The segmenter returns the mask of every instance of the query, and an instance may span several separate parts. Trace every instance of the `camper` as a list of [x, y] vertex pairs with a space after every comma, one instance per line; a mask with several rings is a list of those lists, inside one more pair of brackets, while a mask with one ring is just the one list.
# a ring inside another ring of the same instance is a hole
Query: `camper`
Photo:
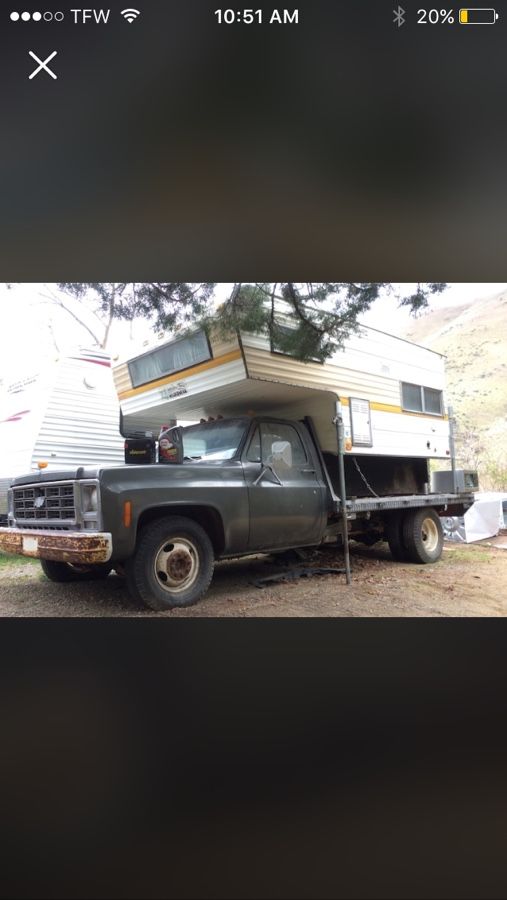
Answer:
[[[395, 560], [427, 564], [439, 560], [443, 545], [442, 516], [462, 515], [473, 504], [476, 473], [455, 470], [451, 419], [445, 408], [444, 361], [440, 355], [373, 329], [363, 328], [326, 362], [302, 362], [275, 349], [264, 336], [239, 333], [228, 339], [198, 330], [161, 343], [114, 368], [114, 376], [121, 404], [121, 430], [125, 440], [125, 466], [81, 467], [53, 474], [47, 472], [16, 478], [9, 492], [8, 528], [0, 528], [0, 550], [39, 558], [45, 575], [55, 582], [107, 576], [112, 569], [125, 576], [131, 596], [154, 610], [167, 610], [196, 603], [209, 588], [215, 560], [334, 543], [342, 549], [347, 583], [351, 580], [349, 538], [371, 544], [386, 539]], [[439, 489], [433, 490], [428, 468], [431, 457], [445, 461]]]
[[119, 404], [113, 381], [110, 355], [100, 350], [79, 349], [74, 353], [49, 360], [39, 368], [6, 383], [0, 399], [0, 520], [7, 524], [7, 490], [14, 477], [38, 470], [39, 465], [50, 471], [81, 465], [122, 464], [124, 443], [118, 430]]
[[421, 492], [428, 483], [427, 461], [431, 458], [450, 461], [452, 447], [445, 395], [445, 360], [441, 354], [365, 326], [323, 364], [315, 361], [302, 362], [273, 350], [267, 337], [243, 333], [229, 340], [210, 338], [201, 331], [162, 344], [116, 367], [113, 372], [122, 408], [124, 428], [129, 433], [159, 432], [161, 423], [174, 419], [195, 421], [219, 414], [230, 416], [252, 413], [293, 418], [312, 415], [322, 452], [336, 455], [336, 429], [334, 421], [338, 409], [343, 420], [345, 468], [350, 495]]

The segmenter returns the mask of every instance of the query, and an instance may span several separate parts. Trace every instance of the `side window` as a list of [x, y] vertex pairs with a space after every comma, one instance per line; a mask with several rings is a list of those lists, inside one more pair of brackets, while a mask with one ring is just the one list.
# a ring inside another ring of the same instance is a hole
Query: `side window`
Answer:
[[[290, 468], [296, 466], [306, 463], [307, 460], [305, 450], [301, 440], [295, 428], [289, 425], [276, 423], [262, 423], [261, 428], [262, 460], [265, 462], [276, 460]], [[289, 445], [289, 452], [284, 453], [284, 448]]]
[[402, 383], [402, 404], [404, 409], [411, 411], [418, 411], [422, 412], [423, 408], [421, 387], [418, 385], [406, 383]]
[[425, 412], [437, 415], [442, 415], [442, 393], [443, 392], [425, 387], [423, 389]]
[[443, 415], [443, 391], [419, 385], [401, 382], [402, 408], [408, 411], [421, 412], [430, 415]]

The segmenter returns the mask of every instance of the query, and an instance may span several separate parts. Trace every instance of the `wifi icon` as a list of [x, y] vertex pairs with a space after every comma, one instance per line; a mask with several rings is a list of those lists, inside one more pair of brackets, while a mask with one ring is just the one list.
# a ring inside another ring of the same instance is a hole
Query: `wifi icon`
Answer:
[[130, 23], [134, 21], [140, 14], [139, 10], [132, 8], [128, 8], [121, 11], [121, 15]]

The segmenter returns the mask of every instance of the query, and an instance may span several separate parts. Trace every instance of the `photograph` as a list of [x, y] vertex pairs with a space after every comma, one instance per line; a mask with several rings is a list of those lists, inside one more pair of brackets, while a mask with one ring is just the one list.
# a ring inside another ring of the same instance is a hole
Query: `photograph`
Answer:
[[507, 399], [507, 235], [506, 0], [487, 8], [435, 7], [403, 0], [319, 0], [222, 7], [207, 0], [145, 0], [133, 6], [115, 2], [82, 10], [63, 3], [12, 5], [1, 11], [2, 124], [0, 198], [0, 900], [503, 900], [507, 895], [506, 841]]
[[[229, 616], [502, 616], [506, 610], [500, 586], [507, 572], [507, 427], [504, 398], [507, 284], [387, 283], [140, 283], [4, 284], [4, 296], [15, 310], [1, 353], [0, 457], [0, 616], [140, 616], [144, 615]], [[17, 353], [15, 317], [26, 323], [22, 364]]]

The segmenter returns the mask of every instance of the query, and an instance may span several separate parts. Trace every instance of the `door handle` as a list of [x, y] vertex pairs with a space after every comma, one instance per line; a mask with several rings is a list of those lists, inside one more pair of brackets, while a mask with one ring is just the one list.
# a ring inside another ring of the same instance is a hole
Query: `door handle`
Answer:
[[315, 474], [316, 472], [316, 470], [312, 468], [303, 468], [299, 471], [302, 473], [309, 474]]

